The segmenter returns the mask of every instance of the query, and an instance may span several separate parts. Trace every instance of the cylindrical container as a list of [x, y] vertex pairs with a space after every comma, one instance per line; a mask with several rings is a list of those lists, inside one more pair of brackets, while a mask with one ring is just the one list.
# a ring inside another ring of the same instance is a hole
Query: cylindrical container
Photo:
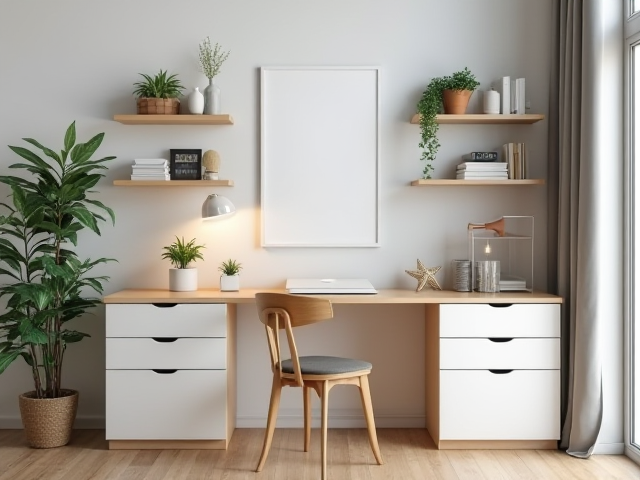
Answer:
[[500, 93], [494, 90], [483, 91], [483, 112], [486, 114], [500, 114]]
[[500, 261], [494, 260], [487, 260], [485, 261], [479, 261], [475, 262], [475, 285], [478, 292], [494, 293], [500, 291]]
[[188, 107], [190, 114], [202, 114], [204, 110], [204, 95], [200, 92], [198, 87], [195, 87], [193, 91], [188, 98]]
[[205, 88], [204, 93], [204, 114], [209, 115], [220, 114], [221, 112], [220, 88], [214, 83], [212, 77], [209, 81], [209, 85]]
[[456, 291], [471, 291], [471, 262], [467, 260], [452, 260], [453, 278], [453, 289]]

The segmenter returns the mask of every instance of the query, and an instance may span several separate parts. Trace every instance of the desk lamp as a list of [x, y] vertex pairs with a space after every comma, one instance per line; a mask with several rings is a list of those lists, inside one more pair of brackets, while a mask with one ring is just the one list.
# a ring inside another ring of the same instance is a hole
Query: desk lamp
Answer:
[[222, 195], [212, 194], [207, 197], [202, 206], [202, 219], [215, 219], [229, 216], [235, 213], [236, 209], [232, 202]]

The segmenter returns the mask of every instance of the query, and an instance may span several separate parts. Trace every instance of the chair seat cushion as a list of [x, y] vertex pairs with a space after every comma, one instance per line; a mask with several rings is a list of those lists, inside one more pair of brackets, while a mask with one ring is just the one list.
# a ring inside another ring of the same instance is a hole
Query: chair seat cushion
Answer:
[[[368, 362], [360, 360], [347, 358], [328, 356], [300, 356], [299, 358], [302, 374], [316, 375], [339, 374], [354, 372], [362, 370], [372, 370], [372, 364]], [[292, 361], [289, 359], [282, 361], [282, 372], [287, 373], [294, 373]]]

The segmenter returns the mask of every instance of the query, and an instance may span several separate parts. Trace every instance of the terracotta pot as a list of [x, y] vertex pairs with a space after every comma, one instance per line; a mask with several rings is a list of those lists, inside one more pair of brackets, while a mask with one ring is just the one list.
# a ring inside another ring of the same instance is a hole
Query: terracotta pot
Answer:
[[443, 90], [443, 105], [445, 114], [465, 114], [471, 96], [474, 91], [466, 90]]
[[179, 99], [175, 98], [161, 99], [163, 98], [137, 98], [137, 114], [179, 114], [180, 104]]
[[52, 448], [66, 445], [70, 439], [74, 422], [76, 416], [79, 393], [74, 390], [62, 390], [63, 397], [43, 399], [36, 398], [35, 391], [28, 392], [19, 396], [19, 405], [23, 424], [28, 443], [35, 448]]

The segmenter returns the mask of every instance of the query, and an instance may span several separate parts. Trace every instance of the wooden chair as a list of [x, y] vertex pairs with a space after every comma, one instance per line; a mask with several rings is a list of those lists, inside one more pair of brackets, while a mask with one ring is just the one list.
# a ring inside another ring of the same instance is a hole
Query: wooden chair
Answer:
[[[275, 293], [256, 293], [256, 301], [260, 319], [265, 326], [269, 346], [273, 379], [268, 416], [263, 448], [256, 472], [261, 472], [267, 458], [275, 429], [282, 386], [303, 387], [304, 423], [304, 452], [309, 451], [311, 414], [310, 407], [310, 389], [314, 389], [321, 399], [321, 479], [326, 480], [327, 420], [329, 391], [333, 386], [341, 384], [356, 385], [359, 389], [368, 431], [369, 442], [378, 465], [383, 463], [377, 439], [368, 380], [372, 367], [371, 363], [347, 358], [324, 356], [299, 356], [293, 333], [293, 328], [318, 322], [333, 318], [331, 302], [326, 299]], [[283, 360], [281, 355], [279, 330], [284, 328], [291, 358]]]

